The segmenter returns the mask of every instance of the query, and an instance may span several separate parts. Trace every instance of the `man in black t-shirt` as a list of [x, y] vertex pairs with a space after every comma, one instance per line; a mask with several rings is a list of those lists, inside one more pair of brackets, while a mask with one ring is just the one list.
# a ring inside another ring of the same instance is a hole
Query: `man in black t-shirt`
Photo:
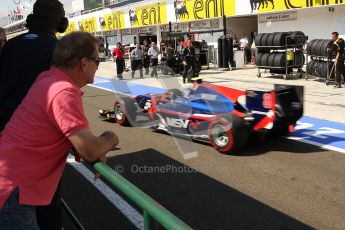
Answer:
[[[68, 24], [68, 20], [64, 17], [65, 13], [62, 3], [57, 0], [37, 0], [34, 5], [33, 10], [33, 14], [28, 15], [26, 22], [29, 32], [21, 35], [9, 40], [3, 48], [0, 57], [0, 132], [4, 129], [7, 123], [11, 118], [16, 109], [21, 103], [38, 75], [42, 72], [50, 69], [53, 53], [55, 46], [58, 41], [55, 35], [56, 31], [62, 33], [67, 29]], [[50, 206], [41, 206], [36, 209], [37, 222], [41, 230], [62, 230], [61, 207], [61, 199], [60, 188], [58, 187]]]

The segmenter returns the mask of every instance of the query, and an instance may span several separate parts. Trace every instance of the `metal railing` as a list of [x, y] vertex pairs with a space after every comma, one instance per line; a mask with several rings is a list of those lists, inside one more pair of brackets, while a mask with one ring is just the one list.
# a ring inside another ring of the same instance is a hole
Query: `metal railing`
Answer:
[[181, 220], [175, 216], [150, 197], [119, 174], [107, 165], [100, 162], [96, 162], [93, 167], [99, 173], [105, 178], [114, 186], [120, 191], [129, 199], [144, 211], [144, 229], [147, 230], [156, 229], [159, 224], [166, 229], [171, 230], [188, 230], [193, 229]]

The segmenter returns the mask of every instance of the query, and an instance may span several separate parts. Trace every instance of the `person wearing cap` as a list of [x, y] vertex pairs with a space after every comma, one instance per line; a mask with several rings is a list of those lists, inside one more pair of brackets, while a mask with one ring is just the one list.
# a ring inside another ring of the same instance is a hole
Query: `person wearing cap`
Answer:
[[[56, 46], [53, 56], [53, 67], [48, 71], [44, 71], [39, 75], [21, 104], [15, 112], [3, 131], [0, 138], [0, 230], [36, 230], [40, 229], [36, 221], [35, 210], [37, 206], [50, 204], [64, 169], [69, 151], [72, 147], [87, 162], [92, 163], [99, 160], [105, 162], [105, 155], [119, 143], [118, 137], [112, 131], [105, 131], [101, 136], [96, 136], [90, 131], [88, 122], [84, 113], [81, 88], [88, 84], [92, 84], [100, 61], [98, 54], [98, 40], [91, 34], [84, 32], [75, 32], [63, 37]], [[95, 180], [100, 176], [96, 175]]]
[[[56, 32], [63, 33], [67, 28], [68, 24], [68, 20], [64, 17], [65, 13], [62, 3], [57, 0], [37, 0], [33, 7], [33, 13], [28, 15], [26, 20], [27, 24], [28, 32], [11, 39], [6, 43], [1, 52], [0, 63], [0, 132], [3, 130], [17, 108], [21, 103], [39, 74], [42, 72], [50, 69], [54, 49], [58, 41], [55, 35]], [[38, 224], [41, 230], [53, 230], [57, 229], [61, 230], [62, 226], [61, 213], [61, 196], [59, 186], [51, 203], [49, 206], [42, 206], [37, 208], [37, 218]]]

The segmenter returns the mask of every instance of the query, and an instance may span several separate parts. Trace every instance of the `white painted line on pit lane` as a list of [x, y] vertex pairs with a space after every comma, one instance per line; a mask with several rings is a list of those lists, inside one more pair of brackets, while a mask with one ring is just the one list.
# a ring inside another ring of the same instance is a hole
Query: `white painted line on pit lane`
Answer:
[[304, 139], [300, 137], [296, 137], [293, 136], [289, 137], [285, 137], [288, 139], [297, 141], [313, 145], [317, 146], [324, 149], [338, 152], [343, 153], [345, 154], [345, 150], [344, 149], [329, 145], [320, 144], [320, 143]]
[[111, 92], [115, 92], [113, 93], [117, 92], [111, 89], [106, 88], [94, 85], [90, 85], [92, 84], [88, 85], [89, 86], [100, 89]]
[[98, 179], [97, 181], [94, 181], [94, 174], [86, 167], [82, 164], [78, 162], [75, 161], [75, 157], [71, 155], [69, 155], [67, 159], [67, 162], [75, 169], [80, 173], [94, 186], [116, 207], [126, 216], [128, 220], [140, 230], [144, 230], [144, 223], [143, 216], [139, 213], [116, 193], [108, 186], [102, 181]]

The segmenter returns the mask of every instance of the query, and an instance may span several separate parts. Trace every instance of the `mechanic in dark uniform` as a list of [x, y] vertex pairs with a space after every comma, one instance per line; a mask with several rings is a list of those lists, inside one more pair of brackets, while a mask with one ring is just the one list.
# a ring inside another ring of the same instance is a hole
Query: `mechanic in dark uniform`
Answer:
[[179, 63], [176, 63], [176, 61], [174, 57], [175, 51], [174, 45], [172, 41], [170, 40], [168, 40], [166, 44], [165, 52], [166, 58], [166, 66], [165, 66], [167, 74], [169, 74], [173, 76], [174, 74], [178, 74], [179, 73], [176, 69], [175, 66]]
[[151, 47], [149, 43], [148, 39], [144, 39], [143, 46], [144, 60], [143, 65], [145, 69], [145, 75], [148, 75], [149, 74], [150, 60], [150, 55], [149, 57], [148, 52]]
[[[63, 6], [58, 0], [37, 0], [34, 5], [33, 10], [33, 14], [28, 15], [26, 22], [29, 32], [18, 36], [8, 41], [2, 50], [0, 58], [0, 132], [3, 130], [6, 124], [11, 118], [15, 110], [20, 104], [38, 75], [42, 72], [50, 69], [52, 59], [53, 51], [58, 40], [55, 35], [56, 31], [62, 33], [67, 29], [68, 24], [68, 20], [64, 17], [65, 13]], [[50, 205], [38, 207], [36, 211], [38, 224], [41, 230], [49, 230], [62, 229], [61, 210], [61, 195], [58, 188]]]
[[[192, 45], [192, 41], [190, 40], [188, 40], [187, 45], [188, 46], [184, 48], [182, 55], [184, 67], [183, 79], [183, 83], [186, 83], [187, 74], [190, 69], [191, 67], [192, 69], [192, 73], [193, 77], [195, 77], [197, 72], [196, 69], [196, 59], [195, 50], [193, 46]], [[188, 78], [188, 82], [191, 82], [191, 79], [189, 75]]]
[[331, 52], [335, 52], [336, 54], [334, 66], [335, 70], [335, 75], [337, 84], [336, 84], [335, 88], [341, 88], [341, 76], [342, 74], [344, 78], [345, 76], [344, 56], [345, 55], [344, 50], [344, 48], [345, 44], [343, 39], [338, 37], [339, 36], [338, 32], [333, 32], [332, 35], [332, 42], [328, 45], [330, 45], [330, 50]]

